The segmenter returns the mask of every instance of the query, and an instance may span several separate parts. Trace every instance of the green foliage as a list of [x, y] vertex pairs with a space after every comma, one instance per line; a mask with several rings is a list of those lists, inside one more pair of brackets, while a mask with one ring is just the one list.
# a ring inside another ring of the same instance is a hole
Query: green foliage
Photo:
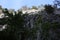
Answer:
[[32, 9], [39, 9], [35, 6], [32, 6]]
[[48, 31], [51, 26], [51, 23], [47, 22], [46, 23], [42, 23], [42, 28], [45, 32], [45, 30]]
[[[45, 22], [47, 23], [42, 23], [42, 28], [41, 26], [42, 30], [42, 34], [41, 34], [43, 38], [43, 39], [48, 40], [50, 39], [47, 39], [51, 36], [48, 35], [50, 35], [49, 31], [52, 30], [51, 32], [55, 31], [53, 32], [57, 33], [54, 35], [58, 35], [54, 37], [57, 37], [58, 37], [59, 33], [60, 32], [56, 30], [60, 29], [60, 23], [58, 22], [50, 23], [52, 22]], [[55, 39], [56, 38], [54, 38], [54, 39]]]
[[54, 7], [53, 7], [50, 5], [45, 5], [45, 11], [49, 14], [53, 13], [54, 11]]
[[[24, 17], [26, 16], [27, 18], [28, 14], [22, 14], [21, 10], [20, 12], [19, 10], [17, 14], [16, 11], [14, 16], [13, 13], [10, 13], [9, 15], [8, 9], [4, 9], [3, 12], [4, 14], [5, 12], [5, 15], [9, 16], [6, 18], [0, 19], [0, 24], [5, 25], [3, 24], [7, 24], [7, 29], [5, 29], [2, 31], [0, 33], [1, 40], [27, 40], [28, 38], [32, 38], [30, 39], [34, 40], [35, 37], [37, 37], [36, 34], [38, 30], [41, 31], [41, 36], [42, 34], [43, 40], [48, 40], [49, 35], [49, 31], [51, 28], [56, 31], [56, 30], [60, 28], [60, 23], [56, 22], [52, 23], [51, 22], [47, 22], [43, 23], [42, 20], [42, 16], [38, 14], [34, 15], [39, 17], [34, 21], [33, 28], [28, 27], [24, 27], [25, 22], [24, 18], [25, 19]], [[50, 14], [51, 13], [53, 13], [54, 9], [51, 5], [45, 5], [45, 11]], [[36, 7], [33, 7], [33, 9], [36, 9]], [[40, 29], [41, 27], [41, 30]], [[58, 33], [57, 32], [57, 34], [58, 34]], [[19, 37], [20, 36], [22, 37]]]
[[6, 8], [2, 10], [4, 14], [5, 12], [6, 14], [9, 13], [7, 8]]
[[[22, 14], [22, 12], [18, 12], [18, 14], [15, 13], [15, 15], [13, 15], [13, 13], [9, 14], [9, 13], [7, 9], [3, 10], [3, 13], [5, 13], [8, 17], [7, 18], [0, 19], [0, 24], [4, 25], [4, 24], [7, 24], [7, 29], [6, 29], [1, 32], [2, 33], [1, 35], [3, 39], [4, 37], [6, 37], [6, 40], [12, 39], [11, 40], [17, 40], [17, 37], [16, 36], [20, 36], [18, 35], [19, 32], [18, 31], [23, 31], [24, 30], [24, 27], [23, 27], [24, 26], [24, 19], [23, 16], [21, 15]], [[6, 33], [5, 35], [4, 33]], [[7, 37], [9, 37], [7, 38]], [[22, 29], [22, 30], [21, 30]], [[18, 32], [18, 33], [17, 32]], [[3, 35], [3, 36], [2, 35]], [[8, 36], [7, 36], [8, 35]]]

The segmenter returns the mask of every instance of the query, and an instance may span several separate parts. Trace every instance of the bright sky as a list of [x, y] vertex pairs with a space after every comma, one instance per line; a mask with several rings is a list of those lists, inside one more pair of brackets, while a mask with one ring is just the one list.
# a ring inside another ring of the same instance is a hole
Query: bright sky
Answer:
[[27, 5], [29, 7], [34, 6], [32, 5], [36, 6], [34, 5], [38, 6], [36, 5], [47, 4], [53, 4], [53, 0], [0, 0], [0, 5], [2, 5], [2, 7], [7, 8], [12, 8], [16, 10], [22, 7], [23, 6]]

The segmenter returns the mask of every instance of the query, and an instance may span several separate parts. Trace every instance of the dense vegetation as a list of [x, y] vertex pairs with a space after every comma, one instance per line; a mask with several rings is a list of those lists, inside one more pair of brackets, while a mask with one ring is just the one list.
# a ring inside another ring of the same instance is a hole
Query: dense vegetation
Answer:
[[[31, 26], [29, 26], [28, 27], [26, 26], [26, 21], [28, 21], [29, 22], [30, 20], [26, 19], [27, 17], [29, 18], [30, 17], [31, 18], [31, 15], [28, 14], [22, 14], [22, 12], [21, 11], [18, 11], [18, 13], [14, 12], [15, 14], [14, 16], [12, 12], [11, 13], [9, 13], [7, 8], [3, 10], [2, 10], [5, 15], [5, 16], [9, 16], [6, 18], [6, 17], [2, 18], [2, 19], [0, 19], [0, 25], [4, 25], [4, 24], [7, 24], [7, 26], [6, 29], [3, 30], [2, 31], [0, 31], [0, 40], [60, 40], [59, 36], [60, 37], [60, 23], [59, 22], [51, 22], [53, 20], [49, 21], [50, 19], [49, 20], [46, 20], [46, 21], [43, 19], [43, 15], [40, 15], [40, 13], [42, 13], [42, 11], [41, 12], [38, 12], [38, 14], [34, 14], [34, 15], [32, 15], [32, 18], [34, 19], [33, 21], [35, 22], [33, 22], [33, 27], [31, 28]], [[45, 11], [48, 15], [53, 14], [54, 11], [54, 8], [51, 5], [45, 5]], [[41, 33], [38, 35], [38, 33]], [[39, 38], [38, 37], [39, 36]], [[25, 19], [26, 19], [26, 20]], [[31, 19], [32, 20], [32, 19]], [[37, 36], [38, 35], [38, 36]]]

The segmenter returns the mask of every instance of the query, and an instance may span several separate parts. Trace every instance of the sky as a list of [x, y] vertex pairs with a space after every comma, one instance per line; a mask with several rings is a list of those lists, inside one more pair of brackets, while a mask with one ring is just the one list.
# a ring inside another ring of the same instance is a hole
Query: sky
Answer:
[[28, 6], [28, 7], [41, 5], [41, 4], [45, 5], [46, 4], [53, 4], [53, 1], [55, 0], [0, 0], [0, 5], [2, 5], [2, 7], [10, 9], [11, 8], [15, 9], [15, 10], [19, 9], [23, 6]]

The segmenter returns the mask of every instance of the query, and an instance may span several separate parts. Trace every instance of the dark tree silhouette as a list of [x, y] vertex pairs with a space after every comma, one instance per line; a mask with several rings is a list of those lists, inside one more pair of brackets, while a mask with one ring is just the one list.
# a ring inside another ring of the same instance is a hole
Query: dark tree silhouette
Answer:
[[54, 7], [53, 7], [50, 5], [45, 5], [45, 11], [49, 14], [53, 13], [54, 11]]

